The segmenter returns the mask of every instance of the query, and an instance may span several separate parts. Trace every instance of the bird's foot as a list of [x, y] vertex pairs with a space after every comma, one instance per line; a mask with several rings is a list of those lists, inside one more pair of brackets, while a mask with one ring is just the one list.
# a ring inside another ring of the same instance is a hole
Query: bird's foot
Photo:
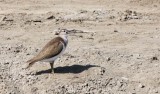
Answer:
[[52, 69], [51, 72], [51, 74], [54, 74], [54, 69]]

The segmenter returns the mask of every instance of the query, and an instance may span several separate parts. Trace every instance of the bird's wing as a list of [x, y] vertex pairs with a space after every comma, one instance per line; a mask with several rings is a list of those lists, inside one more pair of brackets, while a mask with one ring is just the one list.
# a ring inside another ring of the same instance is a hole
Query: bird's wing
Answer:
[[48, 43], [47, 43], [36, 57], [34, 57], [34, 59], [40, 61], [41, 60], [48, 59], [57, 55], [63, 50], [63, 46], [62, 39], [59, 37], [53, 39]]

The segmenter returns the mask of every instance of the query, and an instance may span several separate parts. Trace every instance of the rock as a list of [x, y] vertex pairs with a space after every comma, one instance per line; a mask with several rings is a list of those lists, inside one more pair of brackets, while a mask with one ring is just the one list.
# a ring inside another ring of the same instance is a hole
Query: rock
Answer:
[[11, 38], [7, 38], [6, 40], [11, 40]]
[[141, 88], [144, 88], [145, 86], [141, 84], [139, 84], [140, 89]]
[[112, 58], [108, 57], [107, 61], [110, 61], [111, 59]]
[[53, 16], [49, 16], [47, 19], [49, 20], [54, 19], [56, 18], [52, 15]]
[[5, 62], [4, 65], [8, 65], [9, 63], [10, 62]]
[[102, 76], [105, 72], [105, 68], [103, 66], [100, 71], [100, 73]]
[[154, 60], [158, 60], [159, 59], [155, 56], [150, 59]]
[[25, 54], [28, 55], [30, 55], [30, 53]]
[[114, 30], [114, 32], [118, 32], [118, 30]]
[[40, 20], [33, 20], [33, 22], [43, 22]]

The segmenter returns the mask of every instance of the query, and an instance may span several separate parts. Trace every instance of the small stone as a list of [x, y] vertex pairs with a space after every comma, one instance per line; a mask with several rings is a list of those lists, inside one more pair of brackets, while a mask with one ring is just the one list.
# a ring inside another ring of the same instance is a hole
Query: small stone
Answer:
[[105, 68], [102, 67], [100, 73], [101, 71], [101, 75], [103, 75], [105, 72]]
[[102, 92], [102, 90], [99, 90], [98, 93], [101, 94]]
[[8, 48], [8, 50], [11, 50], [11, 48]]
[[151, 60], [157, 60], [159, 59], [155, 56], [151, 58], [153, 59]]
[[85, 86], [89, 86], [89, 84], [87, 83], [85, 83]]
[[70, 58], [74, 58], [76, 57], [71, 55]]
[[21, 50], [17, 50], [13, 52], [19, 53], [20, 51]]
[[33, 20], [33, 22], [43, 22], [40, 20]]
[[141, 84], [139, 84], [140, 89], [141, 88], [144, 88], [145, 86]]
[[40, 49], [35, 49], [35, 52], [38, 52], [39, 50]]
[[158, 90], [156, 90], [155, 93], [158, 93]]
[[52, 16], [50, 16], [46, 19], [50, 19], [48, 20], [53, 19], [55, 18], [52, 14]]
[[26, 55], [30, 55], [28, 52]]
[[65, 86], [62, 86], [62, 88], [65, 88]]
[[112, 60], [111, 59], [110, 56], [107, 60], [108, 61]]
[[114, 30], [114, 32], [118, 32], [118, 30]]
[[7, 40], [11, 40], [11, 38], [7, 38]]
[[83, 36], [81, 35], [78, 37], [83, 38]]
[[106, 25], [108, 26], [113, 25], [110, 23], [108, 24]]
[[35, 92], [39, 89], [35, 87], [34, 87], [30, 90], [33, 92]]

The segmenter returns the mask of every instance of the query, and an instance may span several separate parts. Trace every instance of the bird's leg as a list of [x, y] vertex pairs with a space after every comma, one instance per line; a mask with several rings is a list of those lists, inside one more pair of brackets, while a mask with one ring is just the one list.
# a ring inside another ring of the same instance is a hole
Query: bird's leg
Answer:
[[51, 69], [51, 73], [54, 73], [54, 62], [50, 62]]

